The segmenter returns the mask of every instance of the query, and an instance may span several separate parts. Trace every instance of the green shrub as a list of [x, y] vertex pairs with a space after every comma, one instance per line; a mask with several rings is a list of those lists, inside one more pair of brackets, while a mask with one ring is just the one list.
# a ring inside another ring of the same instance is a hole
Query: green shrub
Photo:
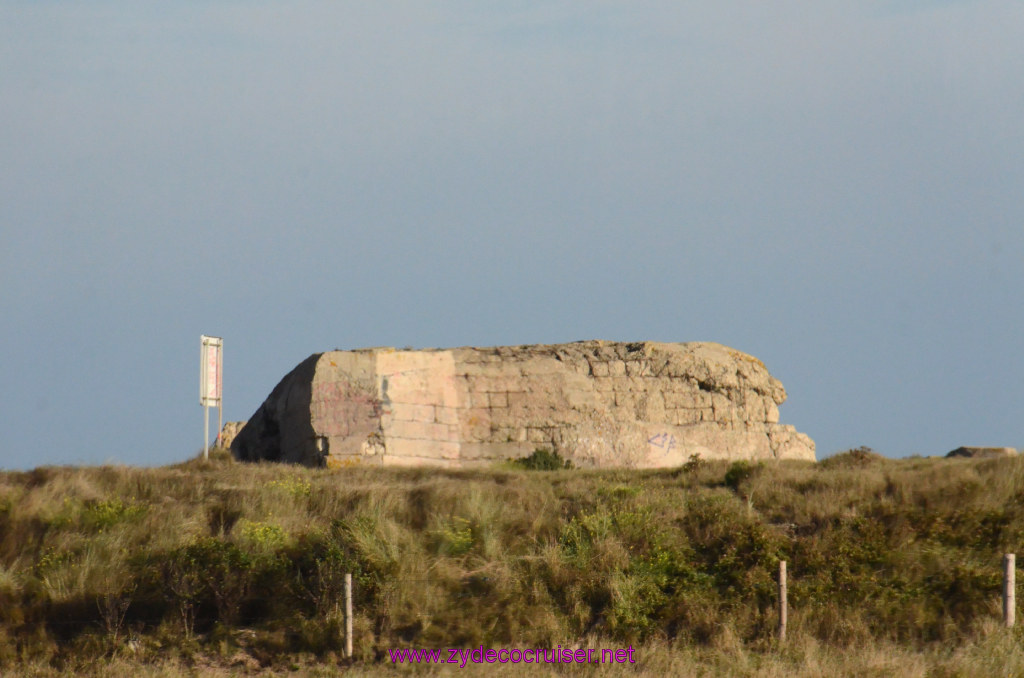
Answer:
[[275, 490], [280, 491], [297, 499], [309, 498], [311, 491], [311, 482], [295, 477], [284, 477], [284, 478], [273, 480], [266, 484], [266, 487]]
[[117, 497], [87, 504], [82, 509], [81, 519], [82, 525], [87, 529], [98, 531], [103, 531], [121, 522], [136, 520], [146, 513], [147, 507], [137, 503], [132, 498], [127, 502]]
[[457, 516], [443, 522], [441, 526], [432, 532], [438, 553], [455, 557], [464, 555], [472, 549], [475, 542], [473, 526], [469, 520]]
[[254, 551], [264, 553], [272, 553], [284, 546], [287, 539], [285, 531], [278, 525], [267, 522], [252, 521], [242, 518], [237, 525], [240, 540], [245, 543]]
[[682, 465], [681, 470], [685, 473], [691, 475], [696, 473], [706, 466], [706, 462], [702, 459], [700, 454], [697, 453], [691, 454], [687, 462]]
[[755, 475], [761, 468], [761, 464], [755, 465], [748, 461], [744, 460], [732, 462], [725, 474], [724, 481], [725, 485], [735, 491], [739, 491], [740, 485]]
[[870, 448], [865, 446], [860, 447], [848, 450], [844, 452], [833, 455], [821, 461], [818, 466], [822, 469], [859, 468], [882, 465], [888, 460]]
[[531, 455], [511, 462], [516, 466], [528, 470], [547, 471], [569, 469], [573, 468], [571, 460], [563, 459], [558, 453], [545, 448], [538, 448]]
[[349, 546], [333, 536], [324, 532], [316, 531], [302, 536], [290, 550], [286, 557], [290, 564], [289, 571], [294, 572], [294, 589], [299, 596], [312, 604], [313, 612], [318, 619], [329, 620], [337, 616], [344, 590], [344, 577], [347, 572], [353, 574], [356, 581], [365, 581], [360, 563]]

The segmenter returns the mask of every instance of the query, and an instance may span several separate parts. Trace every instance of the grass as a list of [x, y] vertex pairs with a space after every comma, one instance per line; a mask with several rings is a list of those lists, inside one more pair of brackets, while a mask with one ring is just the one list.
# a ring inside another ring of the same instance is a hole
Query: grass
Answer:
[[[820, 462], [729, 463], [694, 460], [670, 470], [523, 470], [508, 466], [488, 470], [382, 469], [315, 470], [270, 464], [238, 465], [221, 455], [164, 469], [48, 467], [0, 474], [0, 674], [19, 676], [121, 675], [129, 676], [384, 674], [410, 671], [390, 666], [387, 649], [403, 647], [636, 647], [639, 665], [600, 668], [609, 675], [801, 676], [820, 675], [992, 676], [1024, 674], [1020, 631], [1000, 629], [1001, 554], [1019, 550], [1024, 530], [1024, 459], [885, 459], [860, 449]], [[788, 561], [790, 616], [786, 645], [776, 642], [775, 574], [780, 559]], [[342, 659], [343, 573], [353, 572], [355, 583], [355, 658]], [[486, 665], [427, 672], [437, 675], [511, 675], [523, 667]], [[555, 672], [575, 674], [594, 667], [559, 667]]]

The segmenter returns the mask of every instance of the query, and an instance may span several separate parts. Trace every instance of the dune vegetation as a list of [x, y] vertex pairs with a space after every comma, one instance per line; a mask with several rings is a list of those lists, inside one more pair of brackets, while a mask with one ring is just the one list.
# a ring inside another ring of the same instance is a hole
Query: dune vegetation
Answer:
[[[1024, 536], [1024, 459], [885, 459], [861, 448], [819, 462], [691, 462], [670, 470], [529, 469], [519, 465], [460, 471], [358, 468], [319, 470], [271, 464], [237, 464], [220, 450], [213, 459], [154, 469], [120, 467], [56, 468], [0, 473], [0, 675], [20, 676], [338, 675], [374, 675], [415, 672], [442, 675], [570, 674], [748, 676], [971, 676], [1024, 675], [1021, 631], [1001, 626], [1002, 553], [1018, 551]], [[393, 665], [387, 650], [397, 648], [635, 648], [635, 665]], [[789, 563], [789, 624], [786, 642], [777, 640], [776, 574], [780, 559]], [[354, 579], [354, 657], [344, 657], [343, 574]]]

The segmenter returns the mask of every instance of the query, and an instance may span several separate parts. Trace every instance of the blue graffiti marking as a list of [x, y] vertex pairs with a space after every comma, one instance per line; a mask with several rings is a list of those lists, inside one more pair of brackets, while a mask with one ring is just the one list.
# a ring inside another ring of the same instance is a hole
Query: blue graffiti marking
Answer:
[[648, 439], [648, 444], [670, 451], [676, 448], [676, 440], [674, 436], [668, 433], [660, 433]]

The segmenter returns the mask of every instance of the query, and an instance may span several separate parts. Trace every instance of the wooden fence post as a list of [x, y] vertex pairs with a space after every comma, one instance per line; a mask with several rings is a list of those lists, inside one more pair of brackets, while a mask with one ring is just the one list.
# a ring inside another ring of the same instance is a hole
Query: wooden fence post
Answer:
[[1009, 553], [1004, 555], [1003, 608], [1003, 620], [1005, 627], [1010, 628], [1014, 626], [1015, 620], [1015, 554]]
[[778, 637], [780, 642], [784, 642], [786, 638], [786, 631], [788, 618], [787, 565], [786, 561], [780, 561], [778, 575], [778, 594], [779, 616]]
[[351, 658], [353, 653], [353, 626], [352, 575], [351, 573], [345, 573], [345, 649], [347, 658]]

